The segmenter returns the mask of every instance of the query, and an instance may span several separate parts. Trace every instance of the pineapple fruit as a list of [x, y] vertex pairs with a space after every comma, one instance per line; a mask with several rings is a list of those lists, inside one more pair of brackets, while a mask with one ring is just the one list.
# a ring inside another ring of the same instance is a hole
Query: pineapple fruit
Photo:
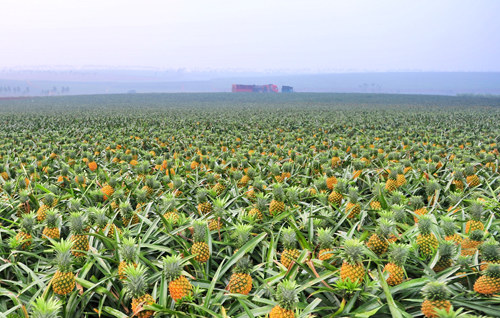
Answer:
[[290, 227], [282, 230], [281, 237], [282, 244], [284, 249], [281, 255], [281, 264], [289, 269], [294, 263], [300, 255], [300, 251], [296, 247], [297, 242], [296, 235], [295, 231]]
[[146, 269], [141, 263], [137, 266], [129, 266], [125, 269], [125, 273], [126, 279], [124, 283], [127, 293], [132, 299], [131, 308], [134, 315], [140, 318], [148, 318], [154, 316], [154, 311], [150, 310], [145, 310], [144, 307], [155, 303], [154, 299], [147, 291], [147, 281]]
[[54, 275], [52, 279], [52, 288], [54, 292], [59, 295], [63, 296], [68, 294], [74, 290], [76, 285], [74, 273], [72, 271], [72, 262], [73, 260], [71, 251], [74, 243], [70, 240], [65, 240], [63, 239], [59, 242], [54, 243], [54, 249], [56, 253], [55, 261], [57, 265], [57, 270]]
[[435, 309], [443, 309], [448, 312], [451, 308], [451, 304], [449, 300], [450, 293], [448, 289], [444, 283], [436, 282], [431, 282], [424, 286], [422, 293], [424, 297], [424, 300], [421, 307], [422, 312], [426, 318], [437, 318], [438, 316]]
[[364, 253], [365, 253], [363, 244], [359, 240], [355, 239], [349, 239], [344, 242], [343, 253], [343, 261], [342, 265], [340, 269], [340, 278], [344, 281], [348, 279], [352, 282], [362, 283], [365, 275], [365, 270], [364, 266], [362, 262]]
[[317, 234], [317, 242], [319, 246], [318, 259], [322, 261], [328, 260], [332, 258], [333, 256], [332, 251], [333, 253], [333, 244], [334, 240], [333, 235], [333, 230], [330, 228], [319, 228]]
[[182, 259], [177, 255], [164, 258], [163, 263], [163, 270], [166, 279], [168, 283], [169, 293], [172, 298], [176, 302], [183, 299], [188, 298], [192, 295], [193, 287], [189, 280], [182, 274]]
[[384, 272], [390, 273], [386, 280], [389, 286], [394, 286], [398, 285], [403, 282], [404, 276], [404, 269], [403, 267], [409, 254], [409, 247], [404, 245], [398, 244], [391, 244], [389, 253], [388, 257], [389, 261], [384, 267]]
[[194, 243], [191, 248], [191, 254], [196, 256], [194, 258], [197, 262], [203, 263], [207, 262], [210, 257], [210, 250], [208, 245], [206, 241], [207, 226], [205, 222], [199, 221], [195, 221], [193, 224], [193, 237]]
[[276, 299], [278, 304], [274, 306], [269, 314], [269, 318], [295, 318], [296, 316], [294, 311], [297, 301], [298, 303], [297, 288], [297, 284], [293, 281], [289, 280], [285, 280], [279, 283], [276, 293]]

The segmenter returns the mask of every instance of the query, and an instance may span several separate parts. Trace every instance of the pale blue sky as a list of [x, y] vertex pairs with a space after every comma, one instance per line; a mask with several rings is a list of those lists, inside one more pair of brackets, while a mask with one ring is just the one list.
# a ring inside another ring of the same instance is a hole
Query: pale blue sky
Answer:
[[500, 71], [500, 0], [380, 0], [307, 1], [291, 0], [242, 0], [185, 0], [181, 1], [157, 0], [132, 1], [124, 0], [2, 0], [0, 6], [0, 68], [17, 66], [64, 65], [73, 66], [96, 65], [125, 67], [134, 66], [148, 66], [165, 68], [271, 70], [282, 69], [298, 71], [392, 71], [397, 70], [446, 71]]

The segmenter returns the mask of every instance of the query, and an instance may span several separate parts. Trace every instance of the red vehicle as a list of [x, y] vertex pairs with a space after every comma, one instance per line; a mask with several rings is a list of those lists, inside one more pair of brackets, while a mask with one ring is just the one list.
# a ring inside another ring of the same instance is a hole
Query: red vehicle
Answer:
[[232, 87], [232, 92], [275, 92], [275, 93], [279, 92], [278, 87], [278, 86], [273, 84], [261, 85], [249, 85], [237, 84], [233, 84]]

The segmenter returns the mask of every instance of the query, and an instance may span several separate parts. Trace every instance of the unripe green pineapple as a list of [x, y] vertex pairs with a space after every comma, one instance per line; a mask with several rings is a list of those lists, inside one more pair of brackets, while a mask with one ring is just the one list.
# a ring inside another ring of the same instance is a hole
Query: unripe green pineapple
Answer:
[[453, 258], [456, 256], [457, 252], [457, 247], [454, 242], [448, 241], [443, 241], [439, 243], [438, 251], [439, 259], [433, 269], [435, 272], [439, 272], [444, 270], [452, 266], [453, 264]]
[[295, 231], [289, 227], [282, 230], [281, 237], [281, 241], [283, 245], [284, 249], [281, 255], [281, 264], [287, 268], [291, 267], [300, 255], [300, 251], [296, 247], [297, 240]]
[[191, 255], [197, 255], [193, 258], [198, 262], [203, 263], [207, 262], [210, 257], [210, 250], [208, 245], [206, 241], [207, 226], [205, 222], [199, 221], [195, 221], [193, 224], [193, 237], [194, 243], [191, 248]]
[[69, 227], [72, 235], [70, 239], [73, 243], [72, 249], [72, 253], [75, 257], [79, 257], [84, 256], [89, 249], [89, 242], [87, 232], [86, 234], [85, 220], [84, 216], [79, 212], [74, 212], [70, 214], [69, 222], [70, 221]]
[[45, 300], [43, 296], [39, 296], [33, 303], [30, 311], [31, 313], [30, 318], [60, 318], [60, 310], [62, 306], [61, 301], [56, 298], [52, 297], [47, 300]]
[[362, 262], [365, 251], [363, 244], [357, 239], [349, 239], [344, 242], [342, 257], [343, 259], [343, 263], [340, 270], [340, 276], [343, 281], [348, 279], [352, 282], [362, 283], [365, 273], [365, 269]]
[[282, 186], [278, 184], [274, 186], [273, 191], [273, 200], [270, 202], [269, 211], [272, 216], [282, 213], [285, 211], [285, 202], [284, 204], [285, 196], [284, 191]]
[[317, 243], [319, 246], [318, 259], [324, 261], [332, 258], [333, 256], [332, 251], [333, 253], [333, 242], [334, 244], [333, 232], [332, 228], [319, 228], [317, 234]]
[[417, 243], [420, 252], [423, 256], [428, 257], [432, 255], [438, 247], [438, 242], [436, 237], [431, 231], [432, 221], [430, 217], [426, 215], [420, 217], [418, 224], [418, 228], [420, 233], [417, 237]]
[[422, 304], [421, 309], [422, 312], [426, 318], [437, 318], [436, 309], [443, 309], [449, 311], [451, 307], [450, 301], [448, 300], [450, 296], [450, 292], [444, 283], [438, 282], [431, 282], [424, 286], [422, 293], [425, 299]]
[[269, 314], [269, 318], [294, 318], [295, 314], [294, 310], [297, 302], [298, 302], [297, 288], [297, 284], [293, 281], [289, 280], [284, 280], [278, 284], [276, 295], [276, 300], [278, 304], [274, 306]]
[[71, 251], [74, 243], [70, 240], [62, 240], [53, 244], [56, 255], [55, 260], [57, 266], [57, 270], [52, 279], [52, 288], [54, 292], [59, 295], [66, 295], [73, 291], [76, 285], [74, 273], [72, 271], [72, 265], [73, 259]]
[[127, 293], [132, 299], [132, 303], [131, 305], [132, 311], [137, 317], [142, 318], [148, 318], [154, 315], [154, 311], [150, 310], [144, 310], [143, 307], [154, 304], [155, 302], [154, 298], [147, 292], [148, 285], [146, 281], [147, 278], [146, 269], [142, 264], [136, 266], [130, 265], [125, 270], [126, 279], [124, 283]]
[[182, 273], [182, 259], [177, 255], [164, 258], [163, 265], [163, 270], [166, 279], [169, 285], [169, 291], [170, 295], [174, 301], [178, 301], [191, 296], [192, 295], [193, 287], [189, 281]]
[[390, 249], [389, 256], [388, 254], [389, 262], [384, 266], [384, 271], [389, 273], [387, 280], [388, 285], [393, 286], [398, 285], [402, 283], [404, 278], [404, 269], [403, 267], [409, 254], [409, 247], [405, 245], [397, 244], [391, 244]]

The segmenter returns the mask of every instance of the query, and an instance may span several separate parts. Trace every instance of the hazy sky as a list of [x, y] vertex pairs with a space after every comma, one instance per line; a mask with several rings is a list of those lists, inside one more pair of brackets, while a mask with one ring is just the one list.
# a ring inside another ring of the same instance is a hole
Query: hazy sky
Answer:
[[140, 1], [118, 0], [2, 0], [0, 6], [0, 67], [52, 65], [82, 66], [87, 65], [126, 66], [146, 66], [167, 68], [268, 70], [273, 69], [335, 71], [431, 70], [438, 71], [500, 71], [500, 1], [494, 0], [339, 0], [288, 0], [192, 0], [146, 0]]

